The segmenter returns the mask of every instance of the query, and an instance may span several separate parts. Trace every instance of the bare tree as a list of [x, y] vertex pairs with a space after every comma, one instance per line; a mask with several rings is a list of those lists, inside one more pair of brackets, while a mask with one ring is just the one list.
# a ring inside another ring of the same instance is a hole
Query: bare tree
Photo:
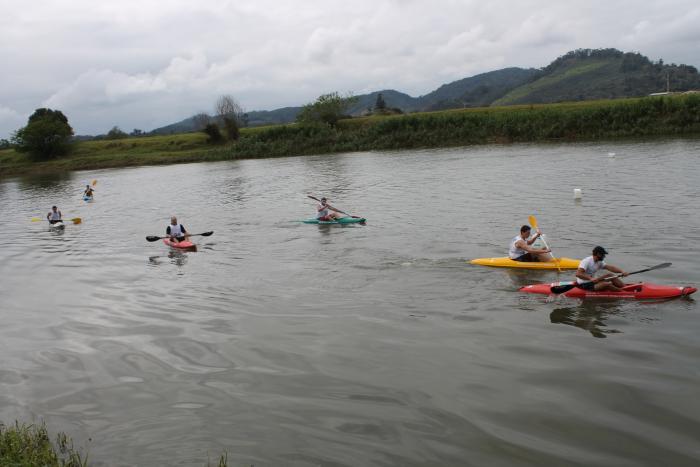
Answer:
[[204, 112], [200, 112], [192, 117], [195, 129], [198, 131], [201, 131], [210, 123], [211, 119], [208, 114]]
[[242, 117], [244, 113], [243, 109], [237, 101], [230, 95], [223, 95], [218, 98], [215, 107], [216, 115], [223, 123], [227, 133], [229, 140], [237, 140], [239, 137], [239, 128], [242, 121]]

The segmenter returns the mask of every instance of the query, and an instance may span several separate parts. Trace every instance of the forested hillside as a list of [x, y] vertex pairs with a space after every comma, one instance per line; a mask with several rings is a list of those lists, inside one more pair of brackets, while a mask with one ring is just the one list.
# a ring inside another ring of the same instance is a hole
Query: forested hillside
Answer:
[[[417, 97], [393, 90], [384, 90], [356, 96], [357, 100], [348, 110], [353, 117], [372, 113], [379, 93], [388, 108], [399, 110], [403, 113], [477, 107], [564, 102], [645, 96], [651, 93], [664, 91], [668, 88], [673, 92], [700, 90], [700, 75], [695, 67], [686, 65], [666, 64], [661, 60], [654, 62], [639, 53], [621, 51], [614, 49], [578, 49], [559, 57], [543, 69], [527, 69], [512, 67], [481, 74], [445, 84], [430, 93]], [[301, 110], [301, 106], [265, 111], [251, 111], [246, 114], [246, 126], [257, 126], [293, 122]], [[151, 134], [169, 134], [195, 131], [195, 119], [189, 118], [179, 122], [153, 130]]]

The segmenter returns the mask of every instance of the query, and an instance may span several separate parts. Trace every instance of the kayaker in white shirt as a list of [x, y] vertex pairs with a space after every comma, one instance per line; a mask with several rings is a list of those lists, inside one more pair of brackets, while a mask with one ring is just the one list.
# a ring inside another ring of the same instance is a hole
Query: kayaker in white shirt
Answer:
[[[611, 280], [604, 280], [615, 273], [620, 274], [624, 277], [629, 274], [616, 266], [607, 264], [603, 261], [608, 252], [602, 246], [597, 246], [592, 250], [592, 255], [583, 259], [580, 263], [576, 273], [577, 283], [579, 287], [585, 290], [591, 290], [600, 291], [604, 290], [615, 291], [620, 291], [625, 285], [618, 277]], [[595, 278], [595, 272], [604, 269], [611, 272]]]
[[166, 229], [166, 233], [170, 238], [172, 242], [178, 243], [187, 239], [190, 235], [186, 231], [183, 225], [178, 223], [176, 217], [172, 215], [170, 225], [168, 225]]
[[327, 198], [323, 197], [320, 202], [317, 206], [317, 213], [316, 218], [320, 221], [333, 221], [341, 218], [345, 216], [339, 212], [333, 207], [327, 203]]
[[62, 220], [62, 215], [61, 211], [57, 209], [57, 206], [52, 206], [52, 210], [48, 213], [46, 217], [50, 224], [54, 224]]
[[553, 256], [549, 254], [551, 250], [547, 248], [535, 248], [531, 246], [542, 234], [538, 228], [536, 235], [530, 238], [531, 228], [529, 225], [523, 225], [520, 230], [520, 234], [512, 239], [509, 248], [509, 258], [515, 261], [528, 262], [544, 262], [553, 261]]

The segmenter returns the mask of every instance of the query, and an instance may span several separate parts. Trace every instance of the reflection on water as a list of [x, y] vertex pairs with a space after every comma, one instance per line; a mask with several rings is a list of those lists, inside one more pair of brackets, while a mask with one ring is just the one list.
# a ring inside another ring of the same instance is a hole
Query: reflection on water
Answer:
[[615, 334], [622, 331], [610, 328], [606, 325], [606, 321], [612, 316], [620, 312], [620, 307], [615, 303], [605, 303], [586, 301], [584, 300], [577, 306], [555, 308], [550, 314], [550, 322], [557, 324], [564, 324], [577, 327], [586, 331], [590, 332], [593, 337], [604, 338], [609, 334]]

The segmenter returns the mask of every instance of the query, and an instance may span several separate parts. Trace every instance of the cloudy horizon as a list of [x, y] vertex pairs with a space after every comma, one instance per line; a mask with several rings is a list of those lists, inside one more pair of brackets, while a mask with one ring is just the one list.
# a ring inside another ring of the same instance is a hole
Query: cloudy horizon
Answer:
[[101, 2], [40, 0], [29, 5], [15, 0], [0, 0], [4, 15], [0, 20], [0, 58], [5, 65], [0, 88], [0, 138], [9, 138], [37, 107], [48, 107], [64, 111], [77, 134], [101, 134], [116, 126], [128, 132], [135, 128], [146, 131], [181, 120], [201, 111], [211, 113], [217, 96], [231, 94], [248, 110], [269, 110], [308, 103], [321, 94], [334, 91], [362, 94], [391, 88], [414, 96], [424, 95], [443, 84], [474, 75], [507, 67], [541, 68], [568, 51], [580, 48], [611, 48], [640, 53], [654, 60], [700, 67], [697, 45], [700, 41], [700, 5], [686, 0], [636, 2], [632, 1], [505, 1], [439, 0], [428, 3], [416, 0], [296, 1], [255, 1], [205, 0], [197, 4], [180, 0], [165, 2], [126, 0]]

